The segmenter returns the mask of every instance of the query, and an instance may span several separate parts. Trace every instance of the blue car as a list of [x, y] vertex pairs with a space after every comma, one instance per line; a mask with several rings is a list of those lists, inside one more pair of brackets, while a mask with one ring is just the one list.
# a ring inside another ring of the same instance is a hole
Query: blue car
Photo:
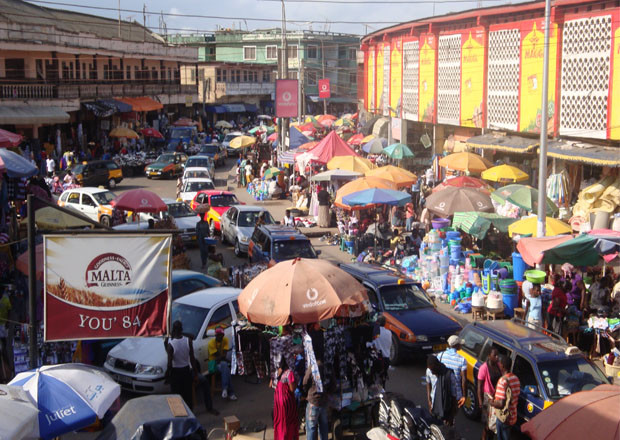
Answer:
[[316, 251], [311, 244], [309, 238], [294, 228], [276, 224], [265, 224], [255, 229], [248, 245], [248, 256], [251, 262], [268, 262], [271, 260], [278, 262], [298, 258], [317, 258], [321, 251]]
[[420, 284], [395, 272], [376, 265], [359, 263], [341, 264], [339, 267], [351, 275], [367, 288], [369, 299], [375, 311], [380, 312], [386, 317], [386, 323], [385, 328], [392, 332], [392, 344], [390, 352], [390, 362], [396, 364], [407, 354], [418, 357], [435, 352], [444, 351], [447, 347], [447, 340], [451, 335], [459, 333], [463, 327], [454, 319], [441, 313], [423, 289]]
[[218, 279], [199, 272], [188, 270], [172, 270], [172, 300], [175, 300], [190, 293], [207, 288], [222, 286], [222, 282]]

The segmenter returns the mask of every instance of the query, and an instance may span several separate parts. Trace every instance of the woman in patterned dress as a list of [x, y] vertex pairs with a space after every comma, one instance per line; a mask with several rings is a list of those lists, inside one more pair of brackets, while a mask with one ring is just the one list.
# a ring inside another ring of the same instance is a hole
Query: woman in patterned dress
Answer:
[[298, 415], [296, 402], [294, 394], [295, 384], [295, 379], [293, 371], [288, 366], [286, 360], [282, 358], [277, 374], [277, 384], [274, 395], [273, 419], [274, 435], [274, 440], [297, 440], [299, 434]]

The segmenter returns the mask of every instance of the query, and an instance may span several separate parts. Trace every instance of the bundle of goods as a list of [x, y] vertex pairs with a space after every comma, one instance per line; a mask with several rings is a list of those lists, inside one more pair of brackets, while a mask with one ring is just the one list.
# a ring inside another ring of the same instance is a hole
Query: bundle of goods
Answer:
[[613, 217], [613, 213], [619, 210], [620, 206], [620, 177], [608, 176], [598, 182], [580, 191], [577, 202], [573, 208], [573, 217], [570, 221], [571, 225], [576, 224], [582, 225], [588, 222], [591, 229], [605, 229], [609, 227], [609, 220]]

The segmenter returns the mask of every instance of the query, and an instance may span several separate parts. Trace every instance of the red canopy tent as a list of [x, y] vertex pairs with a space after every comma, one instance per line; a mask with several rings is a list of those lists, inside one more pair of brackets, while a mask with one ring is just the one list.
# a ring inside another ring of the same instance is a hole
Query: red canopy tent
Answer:
[[337, 135], [335, 131], [331, 131], [327, 136], [308, 152], [309, 153], [314, 156], [313, 162], [325, 164], [331, 159], [336, 156], [358, 156], [358, 154], [343, 140]]

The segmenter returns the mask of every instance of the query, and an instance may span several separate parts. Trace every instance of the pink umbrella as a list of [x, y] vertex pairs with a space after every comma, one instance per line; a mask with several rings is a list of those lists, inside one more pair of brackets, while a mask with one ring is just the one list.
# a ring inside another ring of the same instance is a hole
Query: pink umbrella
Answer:
[[114, 199], [114, 208], [125, 211], [154, 213], [168, 210], [168, 208], [164, 201], [156, 194], [150, 191], [143, 189], [136, 189], [127, 191]]
[[269, 135], [267, 139], [269, 142], [273, 142], [277, 140], [278, 138], [278, 133], [275, 133], [275, 132], [270, 135]]
[[0, 129], [0, 147], [6, 148], [7, 147], [14, 147], [20, 144], [22, 140], [22, 136], [18, 134], [12, 133], [12, 132]]
[[141, 132], [145, 137], [149, 137], [161, 139], [164, 137], [159, 131], [153, 128], [149, 127], [141, 130]]

